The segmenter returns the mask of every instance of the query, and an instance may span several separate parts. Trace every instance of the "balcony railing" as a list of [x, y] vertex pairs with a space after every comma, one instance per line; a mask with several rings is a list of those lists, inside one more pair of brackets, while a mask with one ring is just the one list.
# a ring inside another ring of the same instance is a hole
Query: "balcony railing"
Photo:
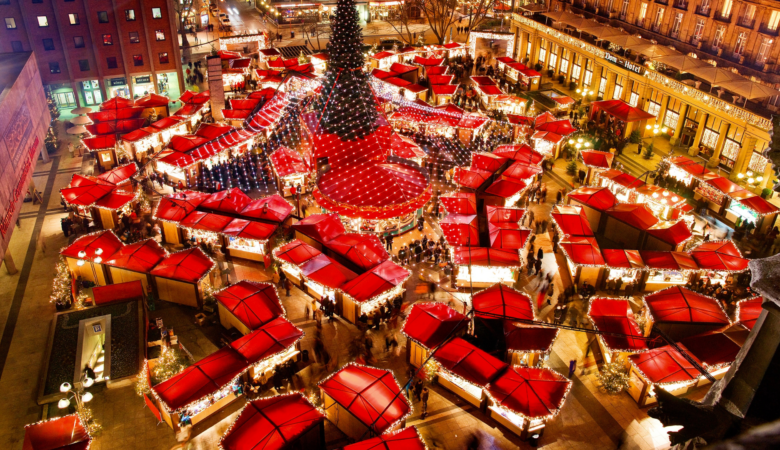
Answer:
[[773, 29], [769, 29], [766, 24], [762, 24], [759, 28], [759, 33], [760, 33], [771, 36], [778, 36], [780, 33], [780, 27], [777, 27], [777, 26]]
[[737, 25], [741, 27], [752, 29], [754, 27], [755, 23], [755, 18], [741, 17], [737, 20]]
[[717, 12], [714, 17], [715, 20], [726, 23], [730, 23], [731, 22], [732, 14], [730, 13], [727, 15], [725, 15], [721, 12]]
[[687, 1], [675, 1], [673, 5], [673, 7], [677, 9], [685, 10], [687, 11], [689, 5]]
[[707, 17], [709, 17], [711, 11], [711, 7], [709, 6], [704, 7], [700, 6], [696, 6], [695, 14]]

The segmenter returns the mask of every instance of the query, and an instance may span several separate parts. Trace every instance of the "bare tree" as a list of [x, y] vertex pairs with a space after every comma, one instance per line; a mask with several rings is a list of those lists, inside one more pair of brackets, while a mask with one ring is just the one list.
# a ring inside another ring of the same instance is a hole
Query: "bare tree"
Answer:
[[409, 27], [409, 26], [413, 19], [410, 14], [411, 7], [405, 7], [400, 8], [400, 12], [392, 18], [388, 15], [385, 21], [386, 22], [391, 25], [401, 39], [407, 44], [412, 45], [413, 43], [413, 34]]
[[[467, 17], [469, 30], [471, 30], [483, 22], [492, 9], [497, 0], [472, 0], [468, 1], [450, 0], [413, 0], [415, 5], [422, 11], [432, 31], [440, 44], [444, 44], [448, 33], [451, 33], [450, 28], [454, 26], [465, 16]], [[458, 10], [462, 8], [463, 14]]]
[[[327, 40], [329, 39], [330, 29], [328, 25], [317, 23], [308, 24], [304, 27], [304, 31], [303, 35], [305, 40], [309, 42], [313, 50], [321, 51], [327, 48]], [[325, 42], [320, 41], [321, 37]]]
[[488, 14], [492, 13], [495, 6], [504, 3], [500, 0], [470, 0], [462, 3], [464, 10], [468, 20], [467, 25], [469, 32], [473, 31], [483, 22], [487, 19]]
[[179, 32], [181, 36], [181, 48], [187, 49], [189, 46], [186, 29], [186, 25], [187, 17], [190, 11], [196, 11], [194, 3], [197, 0], [172, 0], [173, 8], [177, 15], [177, 21]]

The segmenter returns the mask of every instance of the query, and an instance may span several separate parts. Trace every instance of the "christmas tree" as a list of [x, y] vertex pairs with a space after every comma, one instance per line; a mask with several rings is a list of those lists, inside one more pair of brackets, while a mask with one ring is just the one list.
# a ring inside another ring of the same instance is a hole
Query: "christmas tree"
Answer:
[[624, 360], [616, 360], [609, 363], [605, 363], [597, 377], [598, 381], [600, 382], [603, 389], [610, 394], [617, 394], [629, 388], [629, 377]]
[[368, 81], [368, 75], [364, 70], [363, 40], [357, 11], [354, 0], [338, 0], [336, 14], [331, 26], [331, 37], [328, 45], [329, 53], [329, 63], [320, 95], [315, 104], [319, 124], [325, 132], [338, 135], [343, 142], [358, 139], [369, 135], [375, 131], [378, 114], [375, 100]]

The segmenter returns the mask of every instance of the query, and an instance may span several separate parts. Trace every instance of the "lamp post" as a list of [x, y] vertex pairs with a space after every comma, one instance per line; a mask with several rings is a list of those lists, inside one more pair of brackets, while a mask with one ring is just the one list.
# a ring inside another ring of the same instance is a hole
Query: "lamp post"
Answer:
[[[93, 272], [94, 281], [97, 286], [98, 284], [98, 278], [96, 274], [96, 270], [94, 266], [95, 263], [99, 264], [103, 261], [101, 256], [103, 252], [102, 248], [97, 248], [94, 252], [96, 256], [95, 256], [93, 260], [90, 264]], [[77, 263], [77, 266], [82, 267], [86, 262], [86, 251], [82, 250], [78, 253], [78, 257], [81, 258]]]
[[582, 137], [573, 138], [568, 140], [569, 146], [576, 149], [575, 160], [579, 155], [581, 149], [587, 149], [591, 148], [592, 144], [590, 140]]
[[[647, 130], [651, 130], [652, 134], [648, 136], [642, 138], [641, 141], [643, 141], [646, 139], [651, 139], [651, 148], [654, 144], [654, 138], [660, 133], [665, 133], [668, 131], [668, 127], [657, 124], [651, 125], [647, 124], [646, 127]], [[672, 149], [670, 156], [674, 150]]]
[[746, 182], [749, 186], [753, 188], [755, 187], [764, 180], [763, 176], [756, 176], [751, 170], [747, 170], [746, 173], [738, 173], [737, 176], [738, 180], [741, 181]]
[[61, 410], [71, 405], [69, 395], [72, 395], [72, 399], [75, 400], [77, 412], [81, 415], [84, 410], [84, 404], [92, 400], [93, 395], [85, 389], [91, 387], [94, 383], [94, 379], [85, 376], [82, 382], [76, 383], [78, 387], [73, 387], [70, 383], [66, 382], [62, 383], [60, 387], [60, 392], [66, 395], [58, 401], [58, 406]]

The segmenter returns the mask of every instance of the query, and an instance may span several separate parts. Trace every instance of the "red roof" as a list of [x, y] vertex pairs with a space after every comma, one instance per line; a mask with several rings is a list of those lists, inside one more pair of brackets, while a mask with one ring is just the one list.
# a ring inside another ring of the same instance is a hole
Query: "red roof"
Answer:
[[744, 258], [731, 240], [725, 241], [712, 241], [703, 243], [691, 251], [691, 255], [701, 269], [721, 271], [745, 271], [748, 267], [748, 260]]
[[223, 234], [240, 238], [259, 241], [265, 241], [269, 240], [279, 227], [275, 224], [271, 224], [249, 220], [236, 218], [231, 221], [222, 231]]
[[408, 270], [389, 260], [387, 260], [343, 285], [341, 289], [344, 293], [358, 302], [362, 302], [370, 300], [400, 285], [406, 281], [411, 273]]
[[223, 60], [225, 60], [236, 59], [241, 58], [241, 53], [237, 52], [229, 51], [225, 50], [221, 50], [217, 52], [218, 56]]
[[704, 163], [698, 163], [684, 156], [677, 156], [669, 159], [669, 162], [696, 178], [705, 181], [715, 179], [720, 177], [708, 169], [706, 167]]
[[566, 396], [571, 387], [571, 382], [553, 370], [544, 368], [528, 368], [517, 366], [512, 366], [493, 382], [487, 386], [487, 392], [498, 404], [523, 417], [532, 419], [537, 418], [545, 418], [557, 414], [565, 401]]
[[188, 191], [181, 192], [165, 196], [161, 199], [153, 216], [154, 218], [173, 222], [179, 222], [196, 209], [209, 195], [204, 193]]
[[[67, 257], [93, 260], [100, 255], [102, 260], [109, 260], [124, 246], [116, 235], [110, 230], [104, 230], [96, 233], [84, 235], [78, 238], [71, 244], [67, 247], [61, 250], [60, 254]], [[79, 254], [82, 251], [86, 253], [82, 258]]]
[[401, 330], [406, 336], [418, 342], [427, 348], [432, 349], [442, 344], [445, 339], [463, 329], [469, 324], [464, 315], [442, 303], [433, 302], [431, 303], [418, 303], [413, 306], [406, 321]]
[[297, 239], [274, 250], [274, 256], [278, 259], [296, 265], [300, 265], [313, 258], [318, 255], [322, 254], [319, 250]]
[[155, 93], [151, 93], [134, 101], [137, 106], [142, 106], [146, 108], [168, 106], [170, 99], [166, 96], [160, 95]]
[[574, 264], [583, 265], [595, 265], [599, 266], [605, 264], [604, 260], [597, 242], [594, 237], [582, 236], [566, 236], [560, 243], [561, 247], [566, 255]]
[[538, 131], [545, 131], [554, 133], [559, 135], [566, 136], [573, 133], [577, 131], [577, 130], [571, 123], [569, 119], [564, 119], [562, 120], [558, 120], [547, 122], [537, 126], [536, 129]]
[[219, 448], [226, 450], [252, 450], [261, 448], [265, 450], [281, 450], [287, 448], [289, 444], [297, 439], [314, 426], [323, 422], [325, 418], [324, 414], [314, 406], [300, 393], [285, 394], [255, 400], [248, 403], [241, 411], [219, 442]]
[[456, 167], [455, 170], [454, 181], [460, 185], [472, 189], [478, 189], [492, 174], [491, 172], [482, 170], [464, 168], [462, 167]]
[[466, 246], [479, 246], [479, 240], [478, 220], [476, 215], [448, 214], [445, 218], [440, 221], [440, 226], [447, 242], [451, 245]]
[[471, 76], [470, 79], [478, 86], [495, 86], [496, 82], [490, 77], [486, 76]]
[[117, 167], [97, 176], [98, 179], [104, 181], [117, 185], [121, 184], [137, 173], [137, 166], [134, 161], [122, 166]]
[[121, 208], [135, 199], [135, 194], [131, 192], [126, 192], [119, 189], [115, 189], [102, 197], [96, 201], [95, 200], [94, 206], [101, 208], [112, 210], [116, 210]]
[[431, 85], [450, 85], [454, 78], [454, 75], [431, 75], [429, 72], [429, 81]]
[[627, 299], [595, 298], [591, 300], [588, 315], [596, 329], [601, 332], [620, 334], [620, 336], [608, 334], [604, 334], [599, 336], [610, 351], [625, 352], [637, 352], [647, 350], [647, 344], [642, 331], [639, 327]]
[[427, 67], [426, 69], [426, 73], [430, 78], [430, 76], [439, 75], [443, 75], [447, 73], [449, 68], [450, 67], [445, 65], [441, 65], [439, 66]]
[[77, 174], [73, 175], [70, 187], [61, 189], [61, 193], [67, 203], [75, 205], [86, 206], [92, 206], [98, 200], [114, 190], [115, 186], [113, 184], [91, 177], [87, 177]]
[[478, 386], [483, 387], [489, 383], [509, 365], [462, 339], [458, 337], [451, 340], [443, 345], [433, 354], [433, 358], [446, 370]]
[[689, 254], [684, 252], [664, 251], [650, 251], [640, 250], [639, 253], [647, 268], [649, 269], [672, 270], [676, 271], [681, 270], [698, 270], [699, 268], [695, 261]]
[[92, 439], [82, 424], [78, 414], [72, 414], [65, 416], [43, 421], [25, 426], [25, 431], [23, 445], [23, 450], [88, 450]]
[[326, 287], [333, 289], [340, 288], [348, 282], [358, 277], [358, 275], [332, 259], [323, 254], [321, 254], [312, 258], [300, 266], [301, 271], [304, 276]]
[[732, 193], [741, 191], [745, 190], [743, 187], [733, 182], [725, 177], [720, 177], [712, 179], [706, 181], [707, 184], [719, 191], [727, 195]]
[[602, 255], [607, 265], [612, 268], [641, 269], [646, 268], [646, 266], [639, 251], [635, 250], [613, 249], [602, 249]]
[[607, 100], [603, 101], [596, 101], [591, 103], [591, 117], [594, 117], [598, 110], [602, 110], [624, 122], [632, 122], [655, 118], [655, 116], [636, 107], [634, 107], [622, 100]]
[[505, 338], [507, 350], [516, 352], [545, 353], [549, 352], [559, 332], [559, 328], [538, 326], [528, 326], [516, 323], [506, 320], [504, 324]]
[[325, 243], [328, 248], [343, 256], [361, 268], [366, 270], [372, 268], [390, 258], [383, 244], [375, 234], [344, 233]]
[[117, 96], [110, 99], [104, 102], [100, 106], [100, 110], [117, 109], [129, 108], [134, 106], [134, 101], [132, 100]]
[[493, 172], [497, 171], [507, 160], [507, 158], [502, 157], [486, 152], [479, 152], [471, 154], [472, 161], [471, 168]]
[[523, 293], [499, 283], [494, 285], [489, 288], [484, 290], [473, 296], [472, 301], [475, 317], [480, 317], [490, 319], [503, 319], [507, 318], [511, 319], [534, 320], [534, 313], [530, 297]]
[[192, 248], [171, 254], [163, 260], [151, 271], [151, 275], [162, 277], [189, 283], [197, 283], [211, 271], [215, 265], [199, 248]]
[[520, 161], [516, 161], [506, 169], [502, 174], [502, 178], [507, 178], [517, 180], [527, 180], [537, 175], [543, 171], [538, 165], [530, 165]]
[[551, 216], [554, 222], [559, 228], [563, 235], [580, 236], [594, 236], [594, 235], [584, 211], [581, 207], [561, 205], [555, 205], [551, 213]]
[[678, 245], [690, 239], [693, 235], [686, 222], [682, 220], [676, 222], [662, 221], [647, 230], [649, 234], [663, 241], [676, 247]]
[[535, 126], [539, 126], [543, 124], [548, 122], [552, 122], [558, 120], [551, 112], [547, 111], [544, 112], [535, 117], [534, 122]]
[[203, 230], [218, 233], [223, 231], [228, 224], [232, 221], [231, 217], [213, 213], [209, 213], [201, 211], [194, 211], [185, 217], [178, 225], [195, 230]]
[[527, 144], [522, 144], [520, 145], [500, 145], [495, 148], [493, 154], [529, 164], [537, 165], [544, 159], [544, 155], [534, 150]]
[[495, 195], [502, 198], [507, 199], [523, 191], [527, 186], [525, 182], [512, 178], [499, 178], [492, 183], [484, 192], [490, 194]]
[[689, 354], [693, 356], [702, 363], [705, 369], [710, 370], [716, 370], [721, 367], [733, 363], [742, 346], [729, 337], [727, 333], [714, 332], [683, 338], [677, 342], [680, 347]]
[[692, 291], [686, 288], [678, 286], [674, 286], [651, 294], [644, 297], [644, 301], [654, 322], [674, 322], [718, 324], [729, 325], [730, 322], [718, 300]]
[[510, 249], [523, 249], [530, 234], [530, 230], [526, 229], [522, 229], [516, 224], [503, 222], [499, 224], [488, 222], [488, 230], [491, 248]]
[[86, 146], [89, 151], [93, 151], [105, 149], [113, 149], [116, 145], [116, 136], [113, 134], [107, 134], [109, 135], [96, 136], [82, 139], [83, 144]]
[[277, 194], [254, 200], [247, 205], [240, 213], [242, 217], [256, 218], [280, 223], [285, 221], [293, 211], [294, 207], [282, 197]]
[[206, 91], [200, 92], [196, 94], [193, 92], [188, 90], [183, 93], [179, 98], [183, 103], [202, 104], [208, 102], [210, 98], [210, 91]]
[[307, 217], [300, 221], [292, 225], [293, 229], [321, 243], [326, 243], [345, 233], [345, 229], [337, 214], [316, 214]]
[[103, 305], [116, 302], [122, 302], [132, 300], [145, 300], [145, 291], [142, 282], [138, 280], [133, 281], [102, 286], [95, 286], [92, 290], [92, 294], [95, 305]]
[[524, 216], [526, 211], [524, 209], [516, 208], [485, 205], [485, 209], [488, 223], [501, 224], [505, 223], [516, 224], [521, 221]]
[[415, 427], [408, 427], [398, 432], [385, 434], [349, 445], [345, 446], [342, 450], [428, 450], [418, 433]]
[[622, 204], [617, 204], [605, 211], [610, 216], [631, 226], [640, 230], [647, 230], [658, 223], [659, 219], [655, 216], [650, 208], [645, 204], [630, 204], [624, 203]]
[[121, 247], [109, 260], [106, 260], [106, 264], [112, 266], [137, 272], [148, 273], [161, 261], [169, 254], [153, 239], [148, 239], [143, 241], [138, 242]]
[[499, 95], [503, 94], [503, 90], [502, 92], [501, 89], [494, 85], [477, 85], [477, 89], [481, 90], [485, 95], [492, 96]]
[[216, 293], [214, 297], [243, 324], [250, 330], [254, 330], [278, 317], [282, 317], [285, 313], [274, 285], [244, 280]]
[[282, 177], [295, 174], [303, 173], [307, 173], [308, 169], [302, 157], [298, 152], [287, 147], [281, 147], [269, 155], [277, 176]]
[[650, 383], [655, 384], [663, 384], [692, 382], [697, 379], [701, 375], [695, 367], [676, 350], [670, 346], [665, 346], [642, 353], [627, 356], [630, 363], [639, 370]]
[[374, 59], [379, 60], [395, 55], [395, 53], [388, 51], [382, 51], [377, 53], [370, 58]]
[[568, 193], [567, 197], [575, 200], [585, 205], [602, 212], [617, 204], [617, 200], [613, 193], [606, 187], [599, 188], [591, 187], [581, 187]]
[[592, 150], [582, 150], [580, 153], [586, 166], [601, 169], [609, 169], [613, 163], [614, 153]]
[[410, 138], [394, 133], [391, 138], [391, 147], [395, 155], [406, 159], [417, 158], [423, 158], [428, 155], [413, 141]]
[[556, 144], [560, 142], [564, 139], [564, 136], [552, 132], [546, 131], [536, 131], [531, 138], [534, 139], [539, 139], [554, 143]]
[[760, 216], [774, 214], [780, 212], [780, 208], [777, 207], [759, 196], [755, 196], [747, 198], [741, 199], [740, 198], [739, 203], [755, 212]]
[[390, 371], [371, 367], [349, 364], [319, 384], [320, 388], [329, 396], [352, 414], [358, 420], [371, 428], [372, 432], [380, 434], [396, 422], [408, 415], [411, 411], [411, 407], [395, 379]]
[[603, 178], [608, 179], [624, 187], [635, 189], [643, 187], [646, 183], [633, 176], [622, 171], [617, 169], [612, 169], [599, 173], [599, 177]]
[[393, 63], [390, 68], [390, 71], [394, 72], [397, 74], [404, 74], [408, 72], [416, 71], [419, 69], [415, 66], [408, 65], [397, 63]]
[[232, 189], [223, 190], [212, 194], [201, 203], [199, 207], [227, 213], [238, 214], [253, 200], [238, 188], [230, 188]]
[[440, 196], [440, 201], [449, 214], [476, 214], [476, 197], [474, 193], [456, 192]]
[[278, 317], [264, 324], [257, 329], [246, 335], [232, 342], [230, 346], [247, 361], [247, 365], [254, 364], [281, 352], [293, 345], [303, 337], [303, 331], [296, 327], [284, 317]]
[[441, 65], [445, 58], [424, 58], [416, 54], [413, 61], [417, 64], [428, 67], [437, 66]]
[[737, 302], [737, 307], [736, 318], [737, 322], [749, 330], [753, 329], [758, 318], [762, 311], [763, 297], [758, 297]]
[[460, 265], [466, 265], [470, 264], [478, 266], [499, 267], [519, 267], [521, 263], [517, 250], [506, 250], [494, 248], [474, 247], [459, 247], [457, 246], [453, 248], [454, 253], [453, 258], [454, 263]]

